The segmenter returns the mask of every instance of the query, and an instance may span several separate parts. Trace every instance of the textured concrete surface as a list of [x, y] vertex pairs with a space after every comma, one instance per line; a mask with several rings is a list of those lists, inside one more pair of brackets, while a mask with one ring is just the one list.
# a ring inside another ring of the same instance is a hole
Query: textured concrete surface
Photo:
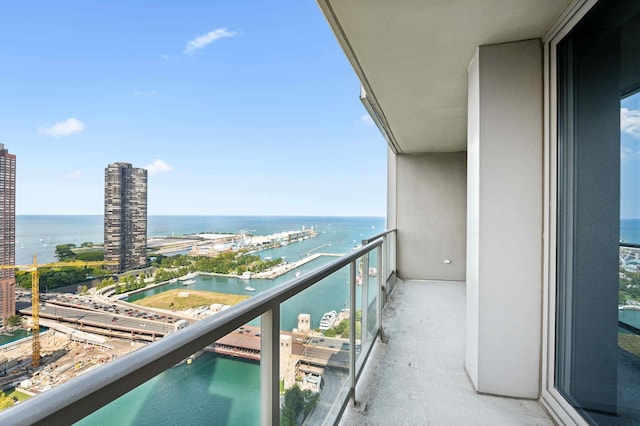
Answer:
[[513, 399], [477, 394], [472, 387], [464, 368], [465, 330], [465, 284], [458, 282], [408, 281], [398, 284], [385, 310], [383, 324], [388, 342], [376, 344], [356, 390], [357, 399], [362, 405], [358, 408], [349, 405], [340, 422], [341, 425], [554, 425], [538, 401]]

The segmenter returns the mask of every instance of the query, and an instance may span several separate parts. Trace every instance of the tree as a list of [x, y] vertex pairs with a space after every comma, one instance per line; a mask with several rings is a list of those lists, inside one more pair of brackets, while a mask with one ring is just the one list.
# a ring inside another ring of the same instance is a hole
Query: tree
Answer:
[[337, 334], [335, 329], [334, 328], [330, 328], [324, 332], [324, 335], [328, 337], [335, 337]]
[[8, 325], [13, 326], [18, 326], [22, 325], [22, 317], [19, 315], [14, 315], [7, 317], [7, 319], [6, 320]]
[[13, 399], [9, 396], [4, 394], [5, 393], [0, 393], [0, 410], [3, 410], [10, 407], [14, 405], [14, 403]]
[[61, 261], [71, 258], [75, 258], [75, 255], [71, 249], [77, 246], [74, 246], [76, 245], [71, 243], [69, 244], [56, 245], [55, 254], [57, 258]]
[[307, 417], [315, 407], [319, 400], [319, 395], [309, 390], [302, 391], [296, 383], [294, 386], [285, 392], [284, 404], [281, 410], [280, 424], [284, 426], [297, 426], [300, 414], [303, 414], [303, 419]]
[[281, 425], [286, 426], [297, 426], [297, 418], [304, 408], [304, 395], [296, 383], [292, 388], [288, 389], [285, 393], [285, 399], [283, 407], [281, 411]]

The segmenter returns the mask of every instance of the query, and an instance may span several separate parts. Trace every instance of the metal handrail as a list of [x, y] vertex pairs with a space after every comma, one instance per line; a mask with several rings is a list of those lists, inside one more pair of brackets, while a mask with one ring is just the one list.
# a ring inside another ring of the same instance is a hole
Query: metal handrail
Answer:
[[371, 237], [362, 240], [362, 244], [365, 245], [369, 244], [369, 243], [378, 239], [386, 236], [391, 233], [396, 232], [395, 228], [391, 229], [389, 229], [381, 232]]
[[[190, 326], [178, 332], [111, 362], [104, 368], [95, 369], [20, 404], [0, 413], [0, 424], [24, 425], [43, 424], [71, 424], [81, 419], [178, 363], [258, 316], [279, 311], [280, 304], [342, 268], [355, 262], [358, 258], [383, 245], [383, 239], [376, 239], [358, 249], [314, 270], [308, 274], [293, 279], [255, 296], [229, 309], [222, 311], [211, 317]], [[279, 324], [279, 315], [273, 315], [275, 323]], [[274, 405], [277, 410], [277, 397]]]
[[[622, 321], [618, 321], [618, 326], [637, 335], [640, 335], [640, 329], [637, 328], [629, 324]], [[629, 243], [625, 242], [620, 242], [619, 245], [621, 247], [631, 248], [635, 248], [640, 249], [640, 244]]]
[[640, 248], [640, 244], [629, 243], [625, 242], [620, 242], [619, 245], [620, 247], [635, 248]]
[[627, 331], [631, 332], [636, 335], [640, 336], [640, 328], [638, 328], [625, 322], [618, 320], [618, 325], [619, 327], [624, 329]]

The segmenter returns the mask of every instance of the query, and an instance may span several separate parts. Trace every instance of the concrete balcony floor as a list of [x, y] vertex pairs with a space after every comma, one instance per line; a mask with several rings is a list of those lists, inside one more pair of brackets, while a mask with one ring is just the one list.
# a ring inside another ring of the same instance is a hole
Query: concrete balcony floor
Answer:
[[356, 398], [361, 404], [356, 408], [350, 403], [341, 420], [340, 425], [554, 425], [545, 411], [537, 401], [514, 399], [479, 394], [475, 392], [464, 368], [465, 346], [465, 284], [457, 282], [421, 281], [408, 281], [398, 283], [384, 311], [383, 326], [388, 340], [386, 344], [377, 341], [356, 390]]

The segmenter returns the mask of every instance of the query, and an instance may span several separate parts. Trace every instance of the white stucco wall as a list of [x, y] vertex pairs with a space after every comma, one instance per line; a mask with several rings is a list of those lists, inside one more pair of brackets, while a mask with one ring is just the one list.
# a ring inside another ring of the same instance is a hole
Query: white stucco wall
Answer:
[[543, 169], [542, 68], [541, 44], [537, 40], [479, 47], [469, 67], [468, 153], [467, 236], [467, 306], [466, 367], [473, 384], [479, 392], [525, 398], [538, 398], [540, 390], [541, 313], [542, 275], [542, 173]]

